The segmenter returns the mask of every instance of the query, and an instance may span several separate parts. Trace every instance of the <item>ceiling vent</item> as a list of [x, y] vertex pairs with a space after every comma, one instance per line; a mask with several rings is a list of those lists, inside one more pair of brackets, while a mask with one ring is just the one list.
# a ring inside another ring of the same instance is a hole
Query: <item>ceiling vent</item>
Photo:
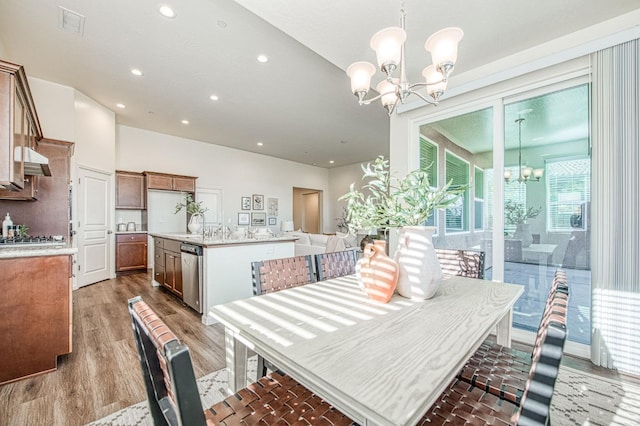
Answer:
[[84, 32], [85, 16], [73, 11], [60, 6], [58, 6], [58, 27], [66, 31], [72, 32], [82, 36]]

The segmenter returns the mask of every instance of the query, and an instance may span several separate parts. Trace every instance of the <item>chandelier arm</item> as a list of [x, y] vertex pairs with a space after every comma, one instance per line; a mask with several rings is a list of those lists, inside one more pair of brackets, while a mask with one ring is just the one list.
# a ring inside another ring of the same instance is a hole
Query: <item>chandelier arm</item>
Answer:
[[386, 95], [393, 93], [395, 93], [395, 89], [394, 91], [390, 91], [383, 93], [380, 94], [372, 98], [368, 99], [359, 100], [359, 104], [362, 105], [368, 105], [375, 101], [379, 100], [381, 98]]
[[438, 102], [428, 98], [418, 92], [414, 91], [410, 91], [410, 94], [414, 94], [427, 103], [433, 105], [438, 105]]

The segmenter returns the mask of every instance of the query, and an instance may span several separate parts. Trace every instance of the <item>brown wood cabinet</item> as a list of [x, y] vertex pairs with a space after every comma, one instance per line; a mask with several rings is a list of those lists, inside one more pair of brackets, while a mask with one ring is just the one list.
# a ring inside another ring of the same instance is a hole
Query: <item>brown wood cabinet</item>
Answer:
[[147, 269], [147, 233], [116, 234], [116, 272], [127, 272]]
[[116, 209], [135, 209], [142, 210], [146, 209], [146, 184], [145, 175], [140, 173], [116, 170]]
[[72, 349], [72, 285], [71, 281], [72, 269], [70, 255], [50, 256], [0, 259], [0, 269], [3, 273], [3, 278], [0, 282], [0, 310], [3, 314], [3, 318], [0, 322], [0, 334], [5, 342], [0, 347], [0, 357], [2, 364], [0, 371], [0, 385], [23, 378], [55, 370], [57, 366], [57, 356], [70, 353]]
[[196, 188], [196, 177], [176, 175], [161, 173], [145, 171], [144, 174], [146, 177], [147, 189], [151, 189], [188, 192], [195, 192]]
[[154, 280], [181, 298], [183, 295], [182, 271], [180, 247], [181, 242], [173, 240], [154, 237]]
[[0, 61], [0, 127], [2, 131], [0, 135], [0, 185], [11, 190], [20, 190], [24, 188], [24, 174], [23, 147], [32, 147], [36, 139], [42, 139], [42, 132], [30, 91], [26, 75], [22, 66], [8, 62]]

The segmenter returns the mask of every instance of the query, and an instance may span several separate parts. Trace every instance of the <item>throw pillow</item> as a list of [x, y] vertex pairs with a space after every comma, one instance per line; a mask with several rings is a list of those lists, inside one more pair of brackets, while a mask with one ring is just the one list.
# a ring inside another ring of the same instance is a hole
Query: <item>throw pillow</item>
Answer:
[[295, 244], [307, 245], [311, 245], [310, 239], [308, 233], [301, 233], [295, 232], [291, 234], [293, 235], [291, 236], [298, 237], [299, 237], [299, 239], [295, 241]]
[[327, 235], [319, 234], [309, 234], [311, 245], [316, 246], [326, 246], [328, 240], [328, 236]]
[[336, 236], [337, 236], [343, 240], [346, 248], [356, 247], [357, 243], [357, 236], [348, 233], [336, 232]]

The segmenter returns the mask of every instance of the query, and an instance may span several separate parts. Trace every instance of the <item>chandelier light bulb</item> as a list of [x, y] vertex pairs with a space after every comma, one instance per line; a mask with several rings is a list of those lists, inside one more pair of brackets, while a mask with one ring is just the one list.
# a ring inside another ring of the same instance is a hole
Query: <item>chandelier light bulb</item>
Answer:
[[383, 80], [377, 84], [376, 89], [381, 95], [381, 102], [384, 108], [389, 112], [393, 109], [398, 98], [396, 94], [396, 85], [386, 80]]
[[533, 169], [533, 177], [537, 179], [539, 181], [542, 176], [543, 176], [544, 171], [545, 170], [540, 168], [538, 169]]
[[431, 53], [433, 63], [437, 68], [443, 72], [445, 78], [448, 78], [448, 75], [457, 61], [458, 44], [462, 39], [464, 34], [461, 28], [454, 27], [450, 27], [438, 31], [430, 36], [425, 43], [425, 49]]
[[397, 67], [401, 60], [402, 46], [406, 40], [406, 33], [404, 29], [397, 27], [391, 27], [378, 31], [371, 39], [370, 46], [376, 53], [379, 69], [384, 72], [389, 76]]
[[442, 74], [434, 65], [430, 65], [422, 71], [422, 75], [425, 79], [427, 87], [427, 91], [432, 98], [437, 102], [445, 91], [447, 86], [447, 82]]
[[351, 64], [347, 69], [346, 73], [351, 79], [351, 92], [359, 96], [361, 92], [363, 97], [368, 92], [371, 85], [371, 78], [375, 73], [375, 66], [368, 62], [362, 61]]
[[506, 181], [509, 181], [511, 179], [512, 175], [511, 171], [509, 170], [505, 170], [504, 173], [504, 177]]

